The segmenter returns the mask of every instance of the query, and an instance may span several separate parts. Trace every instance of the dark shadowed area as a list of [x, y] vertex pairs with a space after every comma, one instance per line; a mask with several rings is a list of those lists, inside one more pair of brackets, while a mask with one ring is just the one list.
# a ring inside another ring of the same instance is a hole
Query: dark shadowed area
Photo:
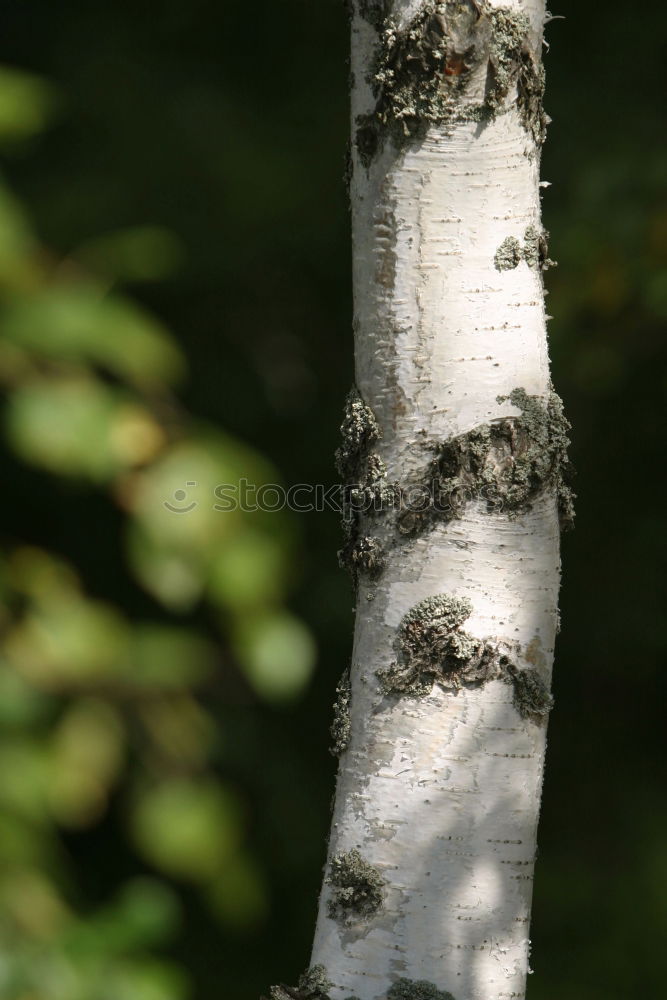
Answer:
[[[351, 648], [353, 595], [335, 557], [341, 538], [336, 513], [230, 511], [218, 487], [245, 479], [254, 486], [335, 483], [333, 460], [344, 399], [352, 380], [349, 225], [343, 176], [347, 131], [347, 24], [340, 0], [95, 0], [5, 0], [0, 51], [0, 374], [3, 402], [0, 717], [0, 995], [6, 1000], [256, 1000], [274, 981], [295, 982], [308, 961], [336, 767], [328, 751], [332, 701]], [[544, 215], [557, 268], [547, 274], [554, 381], [574, 427], [571, 457], [577, 469], [577, 529], [564, 537], [564, 585], [535, 893], [530, 1000], [640, 1000], [664, 987], [662, 946], [667, 930], [667, 812], [663, 714], [667, 637], [663, 611], [667, 554], [664, 449], [667, 430], [667, 125], [664, 100], [667, 6], [558, 1], [549, 31], [547, 110], [553, 119], [544, 156]]]

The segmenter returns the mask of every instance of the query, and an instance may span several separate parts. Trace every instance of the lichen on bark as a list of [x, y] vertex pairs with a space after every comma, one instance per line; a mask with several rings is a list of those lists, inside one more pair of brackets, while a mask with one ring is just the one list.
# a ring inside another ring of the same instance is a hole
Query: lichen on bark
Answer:
[[338, 554], [339, 564], [350, 572], [356, 588], [360, 574], [372, 581], [378, 579], [385, 567], [386, 556], [380, 540], [362, 530], [368, 519], [397, 505], [397, 492], [395, 487], [387, 483], [385, 466], [379, 455], [371, 450], [380, 436], [380, 430], [374, 414], [354, 386], [348, 396], [341, 428], [342, 442], [336, 453], [336, 467], [342, 479], [342, 522], [344, 543]]
[[346, 400], [341, 430], [342, 442], [335, 455], [336, 468], [345, 483], [350, 483], [354, 480], [362, 478], [363, 470], [372, 446], [378, 439], [380, 432], [374, 413], [363, 400], [357, 388], [353, 386]]
[[543, 228], [538, 228], [531, 225], [526, 229], [523, 246], [516, 237], [507, 237], [499, 246], [494, 256], [494, 264], [497, 271], [513, 270], [524, 260], [532, 270], [545, 271], [556, 264], [548, 257], [548, 247], [549, 233]]
[[476, 687], [491, 680], [501, 680], [513, 686], [514, 704], [521, 717], [539, 723], [547, 716], [553, 705], [553, 699], [545, 682], [537, 670], [531, 667], [521, 669], [512, 658], [519, 659], [520, 648], [498, 640], [481, 640], [464, 631], [462, 626], [472, 613], [473, 607], [469, 599], [441, 594], [424, 599], [408, 611], [401, 621], [396, 640], [397, 660], [387, 668], [377, 671], [381, 689], [385, 694], [418, 697], [428, 695], [435, 684], [448, 691], [457, 691], [464, 687]]
[[344, 544], [338, 553], [339, 565], [350, 572], [355, 582], [360, 574], [364, 574], [372, 581], [377, 580], [384, 570], [386, 563], [386, 557], [384, 549], [380, 541], [376, 538], [359, 534], [357, 518], [348, 518], [343, 520]]
[[336, 855], [331, 859], [329, 873], [325, 880], [334, 890], [329, 902], [328, 909], [329, 916], [346, 924], [351, 923], [358, 919], [367, 919], [379, 911], [383, 905], [385, 881], [377, 870], [365, 860], [357, 849], [353, 849], [348, 852]]
[[281, 985], [270, 988], [268, 1000], [330, 1000], [329, 991], [334, 985], [327, 977], [326, 969], [321, 965], [316, 965], [302, 975], [296, 988]]
[[407, 612], [400, 624], [396, 641], [397, 661], [377, 674], [385, 694], [403, 694], [418, 696], [428, 694], [435, 683], [449, 690], [456, 690], [465, 685], [476, 685], [488, 679], [497, 662], [497, 653], [483, 642], [463, 631], [461, 627], [473, 611], [469, 600], [448, 595], [436, 595], [420, 602]]
[[338, 757], [347, 749], [351, 728], [350, 715], [351, 693], [351, 684], [350, 671], [346, 670], [336, 688], [336, 700], [334, 704], [334, 714], [331, 729], [332, 745], [329, 752]]
[[387, 1000], [454, 1000], [452, 994], [446, 991], [439, 990], [434, 984], [424, 980], [414, 981], [403, 978], [394, 983], [387, 994]]
[[523, 258], [523, 252], [520, 242], [514, 237], [507, 237], [500, 245], [497, 250], [494, 257], [494, 266], [499, 271], [513, 270], [517, 267]]
[[529, 20], [524, 13], [492, 5], [486, 0], [427, 0], [410, 21], [402, 28], [386, 11], [386, 4], [365, 2], [363, 16], [378, 29], [378, 44], [375, 62], [368, 79], [377, 103], [373, 111], [357, 118], [356, 144], [361, 161], [368, 167], [388, 134], [399, 149], [408, 144], [423, 139], [429, 127], [465, 121], [490, 121], [515, 98], [522, 122], [539, 144], [543, 141], [546, 121], [542, 107], [544, 81], [541, 63], [534, 53]]
[[388, 15], [390, 5], [387, 0], [358, 0], [358, 6], [361, 17], [378, 30], [381, 30]]
[[[330, 1000], [329, 992], [335, 985], [329, 980], [324, 966], [319, 965], [310, 969], [300, 977], [298, 986], [294, 988], [283, 985], [271, 987], [268, 1000]], [[423, 980], [417, 981], [401, 978], [391, 986], [386, 996], [386, 1000], [455, 1000], [449, 992], [439, 990], [433, 984]], [[345, 1000], [359, 1000], [358, 996], [349, 996]]]
[[533, 718], [539, 721], [547, 716], [553, 707], [554, 699], [542, 678], [535, 669], [528, 669], [520, 670], [512, 664], [508, 664], [506, 668], [507, 673], [514, 686], [514, 702], [515, 706], [523, 718]]
[[399, 532], [406, 536], [417, 536], [437, 523], [460, 517], [470, 500], [484, 500], [488, 512], [504, 513], [514, 516], [530, 510], [533, 503], [544, 490], [552, 489], [557, 499], [560, 523], [564, 530], [572, 527], [574, 519], [574, 494], [571, 488], [572, 470], [568, 457], [570, 424], [565, 417], [561, 400], [553, 391], [546, 400], [527, 394], [523, 388], [517, 388], [507, 396], [498, 398], [499, 403], [509, 401], [522, 412], [520, 416], [502, 418], [450, 439], [434, 447], [435, 455], [422, 479], [404, 487], [402, 497], [409, 497], [420, 489], [418, 505], [403, 500], [397, 521]]
[[524, 238], [523, 256], [528, 266], [535, 270], [545, 271], [549, 268], [555, 266], [555, 262], [549, 258], [548, 254], [549, 250], [549, 234], [543, 227], [529, 226], [526, 230]]

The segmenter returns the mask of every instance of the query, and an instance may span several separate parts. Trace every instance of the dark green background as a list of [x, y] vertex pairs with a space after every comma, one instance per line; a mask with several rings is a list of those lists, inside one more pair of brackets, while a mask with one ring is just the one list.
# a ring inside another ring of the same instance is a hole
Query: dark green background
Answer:
[[[664, 731], [666, 488], [667, 374], [667, 152], [664, 96], [667, 14], [665, 5], [558, 1], [549, 35], [547, 108], [553, 119], [544, 156], [544, 214], [558, 268], [547, 275], [554, 379], [574, 427], [572, 452], [579, 494], [577, 531], [564, 539], [563, 629], [559, 640], [535, 892], [531, 1000], [637, 1000], [664, 988], [667, 870]], [[30, 212], [42, 241], [59, 255], [106, 231], [147, 223], [168, 227], [185, 247], [183, 265], [173, 277], [131, 291], [172, 329], [187, 354], [191, 373], [181, 397], [188, 409], [252, 444], [275, 463], [285, 482], [330, 482], [342, 401], [352, 379], [349, 223], [342, 178], [347, 129], [347, 25], [339, 0], [224, 0], [98, 0], [94, 3], [25, 0], [3, 3], [1, 61], [36, 73], [57, 84], [64, 107], [46, 134], [5, 158], [5, 176]], [[251, 819], [247, 836], [267, 878], [270, 906], [263, 919], [236, 931], [216, 921], [194, 890], [176, 883], [183, 907], [180, 927], [165, 950], [190, 971], [193, 1000], [253, 1000], [275, 980], [294, 981], [308, 959], [336, 766], [326, 750], [334, 685], [349, 656], [352, 625], [350, 590], [335, 562], [339, 528], [334, 514], [301, 515], [302, 567], [291, 605], [315, 632], [320, 655], [314, 679], [297, 703], [275, 708], [230, 686], [213, 706], [227, 748], [215, 766], [241, 788]], [[76, 564], [91, 590], [134, 614], [149, 606], [144, 593], [128, 582], [116, 535], [119, 511], [84, 490], [45, 488], [45, 479], [9, 453], [4, 461], [4, 536], [54, 548]], [[120, 832], [114, 810], [86, 832], [62, 834], [76, 873], [75, 896], [83, 910], [100, 905], [123, 879], [145, 868]]]

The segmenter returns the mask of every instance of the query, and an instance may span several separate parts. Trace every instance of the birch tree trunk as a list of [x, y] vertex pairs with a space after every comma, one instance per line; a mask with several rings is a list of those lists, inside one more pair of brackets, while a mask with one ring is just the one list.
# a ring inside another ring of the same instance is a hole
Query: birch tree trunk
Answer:
[[571, 518], [566, 472], [567, 425], [550, 384], [542, 271], [549, 263], [540, 218], [539, 150], [544, 134], [541, 55], [545, 0], [387, 0], [356, 0], [352, 13], [352, 204], [356, 387], [348, 402], [338, 466], [350, 483], [346, 545], [342, 555], [357, 581], [357, 613], [350, 681], [340, 683], [335, 734], [341, 756], [328, 859], [311, 964], [325, 967], [288, 996], [404, 1000], [453, 996], [457, 1000], [523, 998], [529, 958], [529, 921], [559, 584], [559, 523]]

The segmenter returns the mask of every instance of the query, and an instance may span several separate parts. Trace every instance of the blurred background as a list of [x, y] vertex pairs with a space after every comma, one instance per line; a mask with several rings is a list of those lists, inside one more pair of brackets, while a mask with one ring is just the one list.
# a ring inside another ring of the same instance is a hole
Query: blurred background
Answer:
[[[339, 0], [226, 0], [4, 1], [0, 62], [0, 377], [3, 393], [0, 739], [0, 998], [11, 1000], [254, 1000], [275, 981], [293, 982], [308, 960], [335, 774], [328, 733], [335, 684], [350, 658], [351, 588], [335, 562], [340, 530], [336, 514], [216, 514], [211, 503], [213, 486], [246, 477], [258, 483], [331, 483], [342, 401], [353, 377], [348, 216], [342, 178], [347, 130], [347, 24]], [[662, 615], [667, 544], [665, 445], [667, 426], [667, 153], [664, 90], [667, 6], [609, 0], [602, 6], [559, 0], [550, 29], [548, 108], [553, 120], [544, 159], [545, 219], [559, 267], [548, 275], [554, 377], [574, 427], [572, 456], [578, 471], [578, 528], [564, 540], [565, 577], [534, 911], [532, 1000], [640, 999], [664, 985], [662, 942], [667, 934], [667, 816], [663, 705], [667, 632]]]

